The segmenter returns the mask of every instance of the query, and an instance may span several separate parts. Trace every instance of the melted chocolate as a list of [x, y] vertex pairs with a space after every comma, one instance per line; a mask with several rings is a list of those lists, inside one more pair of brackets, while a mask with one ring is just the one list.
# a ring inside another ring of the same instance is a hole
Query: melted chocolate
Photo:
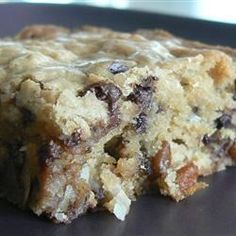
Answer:
[[39, 148], [38, 153], [39, 161], [42, 167], [46, 165], [48, 165], [48, 163], [54, 160], [59, 158], [62, 152], [62, 148], [52, 140], [48, 143], [44, 144]]
[[80, 132], [78, 131], [76, 131], [72, 133], [71, 136], [66, 136], [63, 140], [64, 144], [68, 147], [73, 147], [77, 146], [81, 141], [81, 139]]
[[157, 78], [150, 76], [139, 85], [136, 85], [133, 92], [129, 95], [128, 94], [127, 100], [131, 101], [135, 103], [139, 106], [141, 112], [140, 113], [135, 119], [135, 122], [134, 127], [137, 133], [142, 133], [146, 131], [147, 119], [147, 115], [145, 111], [150, 108], [152, 100], [153, 92], [153, 81]]
[[156, 78], [154, 77], [150, 76], [144, 81], [140, 85], [136, 85], [133, 92], [127, 97], [127, 100], [129, 100], [137, 104], [141, 109], [142, 110], [149, 108], [152, 100], [153, 92], [153, 80]]
[[109, 71], [113, 74], [117, 74], [119, 73], [126, 72], [129, 68], [125, 65], [120, 62], [115, 62], [111, 64], [108, 68]]
[[146, 131], [147, 120], [147, 116], [146, 113], [142, 112], [142, 114], [141, 112], [137, 118], [135, 118], [135, 124], [134, 126], [137, 133], [142, 133]]
[[210, 136], [207, 134], [204, 135], [202, 140], [203, 144], [209, 148], [211, 150], [215, 157], [221, 158], [227, 156], [229, 150], [233, 144], [233, 139], [232, 141], [229, 137], [225, 138], [222, 138], [220, 133], [218, 130], [211, 135]]
[[97, 98], [98, 99], [107, 103], [109, 108], [110, 113], [113, 113], [117, 108], [117, 102], [122, 94], [120, 89], [118, 87], [111, 83], [97, 83], [90, 85], [82, 94], [83, 97], [87, 92], [88, 91], [94, 92]]
[[223, 114], [215, 120], [216, 128], [218, 129], [225, 128], [229, 126], [230, 126], [232, 117], [230, 114]]

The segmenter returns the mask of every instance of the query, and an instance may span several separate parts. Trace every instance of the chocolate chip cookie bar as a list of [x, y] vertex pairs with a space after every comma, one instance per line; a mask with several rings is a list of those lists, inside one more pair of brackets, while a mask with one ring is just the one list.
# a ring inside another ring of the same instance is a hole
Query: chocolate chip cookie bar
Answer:
[[62, 222], [67, 223], [90, 209], [102, 208], [114, 213], [117, 218], [123, 221], [129, 210], [131, 203], [139, 195], [154, 187], [177, 202], [208, 186], [198, 178], [211, 174], [233, 164], [236, 160], [236, 93], [235, 50], [225, 47], [208, 45], [178, 38], [162, 30], [142, 30], [132, 33], [116, 32], [108, 29], [86, 26], [74, 31], [53, 25], [36, 25], [25, 28], [13, 38], [0, 39], [0, 195], [23, 208], [30, 209], [38, 215], [44, 215], [58, 223]]

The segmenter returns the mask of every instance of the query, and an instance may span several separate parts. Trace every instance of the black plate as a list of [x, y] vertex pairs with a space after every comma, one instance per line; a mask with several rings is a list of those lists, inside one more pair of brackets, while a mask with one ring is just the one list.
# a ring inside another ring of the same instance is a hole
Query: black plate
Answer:
[[[0, 201], [0, 236], [16, 236], [14, 235], [27, 236], [40, 235], [47, 236], [70, 236], [79, 235], [88, 236], [92, 235], [117, 236], [133, 235], [137, 236], [142, 235], [179, 235], [183, 236], [206, 235], [236, 235], [236, 186], [235, 181], [236, 177], [235, 168], [229, 168], [228, 171], [219, 173], [206, 179], [210, 183], [210, 187], [179, 203], [178, 204], [156, 193], [141, 197], [137, 201], [132, 204], [131, 210], [125, 222], [121, 222], [111, 215], [105, 212], [99, 212], [82, 216], [69, 225], [54, 225], [46, 220], [35, 216], [30, 212], [23, 212], [4, 201]], [[139, 28], [163, 28], [184, 37], [201, 40], [209, 43], [230, 45], [236, 47], [236, 27], [231, 25], [187, 19], [147, 13], [96, 8], [74, 5], [47, 5], [5, 4], [0, 6], [0, 35], [5, 36], [13, 34], [20, 30], [23, 26], [35, 23], [52, 23], [72, 27], [76, 27], [83, 24], [93, 24], [103, 26], [111, 27], [115, 29], [127, 31]]]

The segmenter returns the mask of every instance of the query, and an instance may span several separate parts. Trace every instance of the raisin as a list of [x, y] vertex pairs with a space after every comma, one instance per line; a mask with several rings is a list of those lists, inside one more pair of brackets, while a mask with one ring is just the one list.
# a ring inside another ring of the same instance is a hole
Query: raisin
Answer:
[[153, 93], [152, 83], [153, 77], [148, 77], [142, 84], [138, 85], [135, 86], [134, 91], [126, 98], [129, 100], [135, 103], [143, 110], [150, 107], [151, 102]]
[[52, 140], [48, 143], [44, 144], [40, 147], [38, 151], [39, 161], [42, 167], [46, 165], [50, 162], [56, 159], [58, 159], [62, 152], [62, 148]]
[[117, 108], [116, 103], [119, 99], [121, 95], [121, 91], [118, 87], [111, 83], [104, 84], [100, 83], [96, 83], [96, 84], [91, 85], [88, 90], [95, 93], [95, 94], [98, 99], [107, 103], [110, 111], [112, 113]]
[[219, 117], [215, 120], [216, 128], [219, 129], [224, 128], [230, 125], [231, 123], [232, 116], [228, 114], [223, 114], [223, 115]]
[[79, 144], [81, 140], [81, 136], [79, 131], [77, 131], [73, 132], [70, 136], [66, 136], [63, 140], [64, 144], [69, 147], [74, 147], [78, 145]]
[[137, 133], [142, 133], [146, 131], [147, 120], [147, 116], [143, 111], [142, 114], [141, 112], [137, 118], [135, 118], [135, 124], [134, 126]]
[[119, 62], [115, 62], [111, 64], [108, 69], [112, 74], [116, 74], [120, 73], [125, 72], [129, 69], [127, 66]]
[[191, 194], [192, 190], [191, 190], [197, 183], [198, 175], [198, 167], [192, 163], [189, 163], [178, 170], [177, 173], [176, 181], [179, 185], [180, 190], [183, 194], [187, 195]]

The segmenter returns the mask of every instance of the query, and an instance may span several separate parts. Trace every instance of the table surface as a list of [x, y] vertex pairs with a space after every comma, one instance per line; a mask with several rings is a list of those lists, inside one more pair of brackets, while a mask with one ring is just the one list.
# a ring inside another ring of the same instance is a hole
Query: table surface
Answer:
[[235, 5], [234, 1], [230, 0], [221, 0], [217, 1], [211, 0], [0, 0], [0, 3], [13, 2], [17, 2], [26, 3], [24, 2], [33, 3], [68, 4], [83, 4], [101, 7], [109, 7], [117, 9], [123, 9], [140, 10], [150, 12], [160, 13], [179, 16], [183, 16], [214, 21], [232, 23], [236, 23]]
[[[208, 235], [236, 235], [236, 226], [235, 222], [236, 216], [236, 186], [235, 182], [236, 176], [236, 170], [232, 167], [226, 171], [218, 173], [205, 179], [211, 185], [207, 189], [200, 191], [193, 196], [179, 203], [176, 203], [168, 198], [162, 196], [158, 193], [154, 193], [140, 197], [137, 201], [132, 204], [130, 213], [127, 217], [126, 221], [121, 222], [112, 215], [105, 212], [90, 213], [79, 218], [69, 225], [55, 225], [42, 218], [37, 217], [30, 212], [23, 212], [2, 200], [0, 203], [0, 236], [15, 236], [19, 235], [28, 236], [36, 235], [53, 236], [67, 236], [82, 235], [86, 236], [99, 235], [109, 235], [118, 236], [133, 235], [138, 236], [145, 235], [179, 235], [183, 236]], [[0, 10], [0, 33], [2, 37], [16, 32], [23, 26], [35, 23], [51, 23], [74, 27], [84, 24], [94, 24], [102, 26], [106, 26], [125, 31], [134, 30], [138, 28], [153, 28], [160, 27], [171, 31], [179, 35], [208, 42], [236, 46], [235, 38], [236, 30], [232, 25], [218, 24], [210, 22], [204, 22], [182, 18], [168, 17], [164, 15], [152, 14], [139, 12], [112, 10], [69, 5], [65, 6], [59, 5], [1, 5]]]

